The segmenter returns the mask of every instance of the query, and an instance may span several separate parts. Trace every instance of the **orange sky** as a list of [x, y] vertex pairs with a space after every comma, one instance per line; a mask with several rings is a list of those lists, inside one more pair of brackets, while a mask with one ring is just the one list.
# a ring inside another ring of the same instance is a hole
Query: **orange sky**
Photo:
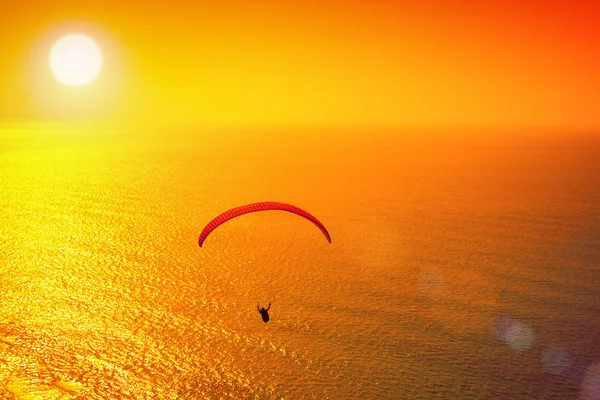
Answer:
[[[226, 125], [305, 125], [338, 124], [342, 125], [501, 126], [600, 127], [600, 1], [495, 1], [409, 0], [231, 1], [73, 1], [11, 0], [2, 2], [0, 38], [0, 121], [37, 121], [86, 118]], [[106, 64], [100, 78], [88, 87], [76, 89], [62, 86], [51, 77], [47, 65], [48, 48], [61, 33], [84, 31], [98, 40], [105, 53]]]

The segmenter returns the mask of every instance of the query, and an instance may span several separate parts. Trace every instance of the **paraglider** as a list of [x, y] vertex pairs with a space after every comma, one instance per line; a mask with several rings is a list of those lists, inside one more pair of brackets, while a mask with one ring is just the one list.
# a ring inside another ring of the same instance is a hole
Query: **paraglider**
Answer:
[[258, 202], [237, 207], [229, 210], [217, 216], [205, 226], [200, 235], [198, 243], [201, 248], [204, 242], [211, 232], [224, 223], [232, 219], [245, 214], [253, 212], [272, 210], [277, 210], [289, 212], [300, 216], [310, 221], [319, 228], [330, 244], [331, 242], [331, 238], [325, 226], [315, 217], [306, 211], [295, 206], [288, 204], [277, 202]]
[[270, 317], [269, 318], [268, 312], [271, 306], [271, 303], [269, 303], [268, 307], [265, 309], [263, 306], [261, 309], [259, 305], [257, 305], [257, 309], [259, 313], [260, 313], [263, 320], [266, 324], [269, 321]]
[[[328, 242], [331, 243], [331, 238], [325, 226], [315, 217], [306, 211], [295, 206], [288, 204], [277, 202], [258, 202], [237, 207], [229, 210], [219, 215], [212, 220], [205, 226], [200, 235], [197, 243], [201, 247], [209, 235], [218, 227], [224, 223], [232, 219], [245, 214], [254, 212], [272, 210], [277, 210], [289, 212], [300, 216], [308, 220], [318, 227], [324, 235]], [[266, 324], [270, 319], [268, 312], [272, 303], [270, 303], [266, 309], [257, 305], [257, 310], [261, 315], [262, 319]]]

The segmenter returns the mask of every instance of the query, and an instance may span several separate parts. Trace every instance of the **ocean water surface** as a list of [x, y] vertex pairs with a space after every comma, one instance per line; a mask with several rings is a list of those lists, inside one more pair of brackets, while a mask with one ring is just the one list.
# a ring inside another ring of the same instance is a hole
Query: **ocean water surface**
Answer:
[[[310, 399], [396, 398], [401, 399], [600, 399], [600, 146], [598, 141], [563, 138], [495, 141], [401, 140], [402, 133], [328, 133], [221, 131], [143, 133], [123, 131], [94, 132], [39, 128], [5, 128], [0, 131], [0, 396], [5, 399]], [[308, 221], [288, 213], [268, 212], [250, 214], [224, 224], [199, 248], [196, 242], [202, 227], [222, 211], [247, 203], [268, 200], [288, 202], [309, 210], [329, 228], [332, 244]], [[263, 323], [255, 307], [272, 302], [270, 323]]]

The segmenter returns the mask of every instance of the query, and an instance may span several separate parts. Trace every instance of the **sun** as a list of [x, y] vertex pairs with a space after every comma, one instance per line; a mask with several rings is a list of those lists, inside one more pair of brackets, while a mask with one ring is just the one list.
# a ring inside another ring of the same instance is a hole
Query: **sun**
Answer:
[[102, 55], [99, 47], [91, 38], [83, 34], [69, 34], [58, 39], [51, 49], [49, 61], [51, 70], [55, 77], [62, 83], [69, 86], [82, 86], [90, 83], [97, 77], [101, 70], [102, 66]]

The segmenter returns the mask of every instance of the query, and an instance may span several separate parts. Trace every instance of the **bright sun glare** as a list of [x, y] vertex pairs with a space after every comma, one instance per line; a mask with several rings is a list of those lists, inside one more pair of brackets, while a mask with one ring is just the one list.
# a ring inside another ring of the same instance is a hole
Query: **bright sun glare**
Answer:
[[81, 34], [72, 34], [61, 37], [54, 45], [50, 53], [50, 68], [57, 79], [65, 85], [74, 86], [81, 86], [90, 83], [100, 72], [102, 65], [102, 55], [98, 46], [92, 39], [85, 35]]

